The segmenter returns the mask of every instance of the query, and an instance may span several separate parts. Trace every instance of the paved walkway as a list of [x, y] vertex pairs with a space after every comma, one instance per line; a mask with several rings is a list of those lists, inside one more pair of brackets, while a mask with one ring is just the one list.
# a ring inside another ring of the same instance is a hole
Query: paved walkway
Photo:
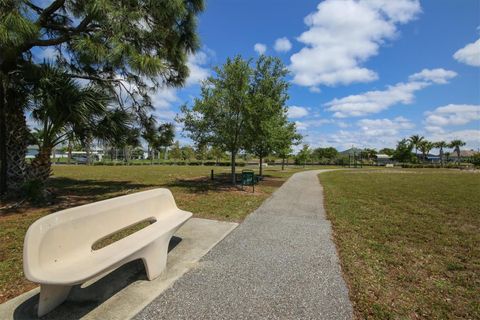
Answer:
[[186, 274], [136, 316], [137, 319], [352, 319], [352, 308], [348, 296], [348, 291], [341, 274], [338, 257], [331, 236], [331, 224], [325, 217], [321, 188], [316, 175], [322, 171], [309, 171], [295, 174], [269, 199], [237, 228], [202, 259], [197, 267]]

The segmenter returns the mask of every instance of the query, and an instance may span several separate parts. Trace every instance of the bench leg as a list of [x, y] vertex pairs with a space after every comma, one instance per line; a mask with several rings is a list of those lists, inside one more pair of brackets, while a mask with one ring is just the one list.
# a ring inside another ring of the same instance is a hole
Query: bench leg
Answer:
[[38, 316], [40, 317], [46, 314], [62, 303], [67, 297], [71, 289], [71, 286], [51, 285], [45, 285], [41, 284], [40, 295], [38, 309]]
[[148, 279], [152, 280], [156, 278], [163, 272], [166, 267], [169, 241], [172, 235], [167, 235], [160, 238], [148, 246], [144, 251], [142, 260], [143, 260], [145, 266]]

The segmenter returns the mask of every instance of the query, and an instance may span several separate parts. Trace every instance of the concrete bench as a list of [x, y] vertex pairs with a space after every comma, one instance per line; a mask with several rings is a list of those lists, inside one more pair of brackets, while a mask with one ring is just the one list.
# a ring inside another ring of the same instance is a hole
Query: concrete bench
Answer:
[[[169, 241], [177, 229], [191, 217], [191, 213], [178, 209], [171, 193], [168, 189], [154, 189], [85, 205], [53, 213], [38, 220], [30, 226], [25, 237], [23, 257], [25, 275], [27, 279], [41, 285], [38, 316], [44, 315], [52, 310], [66, 299], [72, 286], [80, 284], [112, 271], [124, 264], [137, 259], [143, 259], [149, 281], [157, 277], [165, 270]], [[100, 240], [143, 221], [154, 221], [153, 223], [138, 231], [98, 250], [91, 247]]]

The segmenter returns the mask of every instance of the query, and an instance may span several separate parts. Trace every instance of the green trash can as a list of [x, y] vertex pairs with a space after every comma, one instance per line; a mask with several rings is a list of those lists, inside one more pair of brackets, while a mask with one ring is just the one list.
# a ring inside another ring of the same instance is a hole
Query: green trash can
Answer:
[[253, 191], [254, 193], [255, 179], [255, 174], [253, 170], [248, 170], [242, 170], [242, 188], [243, 190], [243, 186], [253, 186]]

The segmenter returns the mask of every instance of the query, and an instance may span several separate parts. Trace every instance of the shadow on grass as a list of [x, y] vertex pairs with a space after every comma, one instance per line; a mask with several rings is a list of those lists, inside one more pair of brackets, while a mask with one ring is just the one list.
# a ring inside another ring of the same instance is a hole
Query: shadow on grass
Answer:
[[[79, 285], [73, 287], [66, 301], [51, 312], [40, 319], [80, 319], [122, 290], [137, 281], [147, 281], [144, 265], [141, 260], [135, 260], [120, 267], [88, 286], [83, 288]], [[31, 319], [38, 319], [36, 316], [39, 295], [38, 293], [18, 306], [14, 312], [14, 319], [24, 320]], [[172, 251], [183, 239], [173, 236], [169, 244], [168, 252]]]
[[[223, 173], [221, 174], [216, 174], [213, 180], [205, 177], [189, 179], [178, 179], [172, 182], [163, 185], [163, 187], [170, 188], [175, 187], [184, 189], [191, 193], [203, 193], [223, 191], [227, 192], [230, 191], [237, 191], [242, 190], [241, 179], [241, 175], [237, 174], [236, 180], [237, 184], [236, 187], [232, 185], [230, 173]], [[259, 185], [262, 186], [274, 187], [278, 188], [283, 184], [285, 180], [271, 175], [264, 175]]]
[[[56, 211], [96, 201], [107, 199], [118, 195], [122, 195], [154, 187], [157, 185], [149, 184], [133, 183], [129, 181], [112, 181], [88, 179], [74, 179], [62, 177], [54, 177], [49, 180], [47, 187], [49, 194], [45, 200], [40, 202], [31, 202], [20, 199], [8, 199], [4, 200], [6, 207], [0, 212], [0, 216], [4, 216], [26, 212], [31, 209], [53, 208]], [[157, 186], [162, 188], [162, 185]], [[20, 205], [15, 205], [17, 203]]]
[[88, 179], [74, 179], [62, 177], [55, 177], [50, 180], [48, 187], [53, 189], [53, 191], [59, 195], [71, 195], [88, 197], [89, 196], [96, 196], [111, 193], [115, 193], [132, 190], [142, 189], [155, 186], [154, 184], [133, 183], [129, 181], [112, 181]]
[[231, 175], [228, 173], [222, 173], [218, 174], [215, 174], [213, 181], [208, 177], [200, 177], [189, 179], [178, 179], [174, 181], [167, 183], [161, 186], [168, 188], [181, 188], [185, 190], [190, 193], [206, 193], [214, 191], [236, 191], [241, 190], [240, 186], [241, 182], [240, 178], [241, 177], [237, 176], [237, 186], [234, 186], [231, 181]]

